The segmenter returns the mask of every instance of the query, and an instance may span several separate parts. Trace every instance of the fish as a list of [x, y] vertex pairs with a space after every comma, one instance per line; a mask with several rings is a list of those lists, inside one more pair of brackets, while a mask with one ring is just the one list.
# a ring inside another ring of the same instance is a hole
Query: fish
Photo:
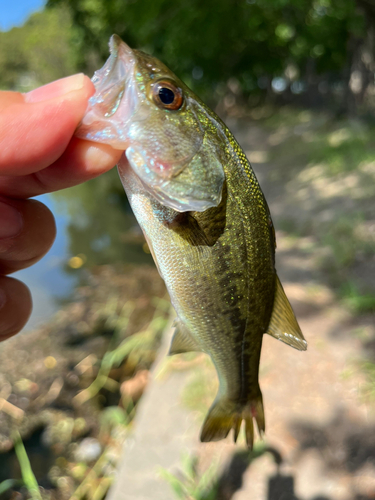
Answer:
[[254, 420], [260, 436], [265, 433], [265, 420], [262, 395], [258, 380], [263, 334], [268, 334], [298, 350], [305, 351], [307, 344], [275, 270], [275, 232], [268, 205], [252, 168], [245, 154], [223, 121], [159, 60], [141, 51], [129, 48], [116, 34], [110, 38], [110, 57], [92, 79], [96, 89], [76, 134], [85, 139], [109, 144], [124, 151], [118, 165], [118, 171], [133, 211], [143, 232], [159, 272], [165, 283], [176, 314], [175, 329], [170, 348], [170, 355], [194, 351], [208, 353], [216, 369], [219, 382], [217, 395], [203, 423], [200, 438], [202, 442], [215, 441], [226, 438], [231, 430], [236, 442], [243, 420], [247, 446], [252, 449], [254, 440]]

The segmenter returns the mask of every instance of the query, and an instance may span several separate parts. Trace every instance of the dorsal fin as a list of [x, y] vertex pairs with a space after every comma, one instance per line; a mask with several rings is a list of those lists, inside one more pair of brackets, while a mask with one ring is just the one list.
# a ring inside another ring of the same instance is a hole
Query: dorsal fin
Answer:
[[194, 339], [188, 330], [178, 318], [175, 321], [173, 326], [177, 327], [176, 328], [172, 340], [170, 349], [168, 354], [171, 355], [189, 352], [198, 351], [202, 351], [201, 347], [198, 344]]
[[266, 333], [298, 350], [307, 350], [307, 343], [301, 331], [291, 306], [277, 275], [276, 276], [276, 283], [274, 305], [269, 327]]

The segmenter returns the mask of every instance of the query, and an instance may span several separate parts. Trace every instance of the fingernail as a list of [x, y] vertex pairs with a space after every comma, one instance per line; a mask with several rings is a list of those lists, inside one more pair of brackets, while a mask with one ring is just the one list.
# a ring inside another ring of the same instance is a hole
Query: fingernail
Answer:
[[104, 144], [99, 144], [91, 143], [91, 144], [86, 151], [84, 156], [87, 167], [87, 171], [92, 173], [97, 172], [103, 172], [115, 166], [119, 160], [119, 159], [123, 151], [115, 150], [111, 146]]
[[21, 232], [23, 225], [23, 220], [20, 213], [13, 207], [4, 202], [0, 202], [0, 238], [9, 238], [17, 236]]
[[29, 92], [24, 95], [25, 102], [30, 103], [40, 102], [57, 97], [62, 96], [70, 92], [81, 89], [84, 84], [85, 75], [83, 73], [79, 73], [71, 76], [60, 79], [38, 88]]

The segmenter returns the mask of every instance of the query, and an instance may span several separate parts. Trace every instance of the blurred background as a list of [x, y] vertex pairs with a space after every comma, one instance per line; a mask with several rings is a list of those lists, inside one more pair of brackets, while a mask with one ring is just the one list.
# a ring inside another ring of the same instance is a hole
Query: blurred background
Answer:
[[[115, 170], [75, 188], [39, 197], [56, 215], [58, 239], [47, 256], [32, 268], [15, 274], [32, 289], [35, 307], [28, 325], [19, 336], [0, 345], [0, 499], [102, 500], [113, 483], [124, 443], [130, 459], [123, 462], [119, 489], [110, 500], [127, 499], [366, 500], [375, 499], [375, 126], [375, 3], [371, 0], [196, 0], [175, 2], [165, 0], [24, 0], [12, 3], [0, 0], [0, 90], [26, 91], [81, 70], [90, 76], [107, 60], [109, 35], [117, 33], [132, 47], [141, 49], [161, 59], [223, 118], [251, 160], [271, 209], [278, 240], [277, 268], [309, 344], [308, 353], [298, 353], [270, 338], [265, 339], [260, 372], [268, 428], [265, 441], [258, 443], [253, 452], [245, 451], [243, 440], [235, 447], [230, 443], [198, 444], [199, 427], [215, 394], [216, 380], [211, 364], [201, 356], [181, 356], [159, 363], [157, 382], [149, 374], [171, 316], [168, 298]], [[179, 422], [160, 409], [179, 407]]]

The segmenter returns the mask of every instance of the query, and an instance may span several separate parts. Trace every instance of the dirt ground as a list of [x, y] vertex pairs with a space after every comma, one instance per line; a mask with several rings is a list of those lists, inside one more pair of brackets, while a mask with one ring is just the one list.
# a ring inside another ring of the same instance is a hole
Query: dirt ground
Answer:
[[[265, 447], [256, 459], [243, 450], [243, 441], [237, 447], [228, 443], [215, 443], [200, 449], [205, 468], [217, 455], [227, 464], [220, 480], [218, 499], [249, 500], [364, 500], [375, 498], [375, 418], [374, 403], [364, 401], [365, 377], [361, 371], [356, 369], [356, 362], [362, 357], [362, 347], [360, 342], [352, 336], [353, 325], [347, 312], [333, 301], [328, 289], [323, 288], [313, 297], [307, 295], [302, 284], [288, 281], [286, 271], [280, 273], [287, 294], [290, 298], [309, 346], [306, 353], [297, 352], [269, 337], [265, 337], [261, 359], [260, 382], [265, 404], [266, 426]], [[282, 269], [283, 251], [281, 247], [279, 254], [279, 268]]]
[[[61, 310], [42, 326], [30, 332], [22, 333], [3, 343], [0, 349], [0, 499], [22, 500], [31, 497], [20, 479], [28, 475], [26, 465], [17, 459], [15, 451], [16, 431], [21, 435], [34, 476], [41, 489], [44, 500], [68, 500], [75, 494], [75, 499], [102, 499], [108, 489], [124, 439], [135, 413], [136, 404], [146, 386], [148, 371], [154, 360], [169, 313], [169, 306], [164, 285], [156, 270], [147, 266], [99, 266], [86, 274], [85, 284], [77, 288], [71, 302], [61, 306]], [[107, 362], [102, 361], [107, 353]]]
[[[293, 145], [294, 141], [300, 141], [302, 131], [285, 127], [269, 131], [253, 122], [244, 127], [233, 122], [232, 129], [251, 160], [270, 207], [277, 233], [277, 270], [308, 343], [308, 352], [298, 352], [265, 335], [261, 360], [260, 383], [264, 398], [266, 417], [265, 449], [255, 458], [229, 444], [213, 444], [202, 450], [202, 459], [207, 465], [214, 457], [224, 453], [226, 464], [220, 480], [218, 498], [222, 500], [367, 500], [375, 499], [375, 407], [373, 395], [374, 381], [368, 378], [363, 367], [365, 360], [374, 362], [375, 309], [357, 315], [339, 298], [324, 260], [331, 249], [321, 243], [312, 230], [297, 238], [292, 238], [289, 231], [277, 228], [307, 226], [323, 224], [328, 217], [333, 221], [351, 210], [362, 209], [370, 204], [373, 216], [367, 218], [375, 224], [375, 188], [372, 182], [371, 193], [362, 188], [360, 197], [347, 192], [346, 185], [361, 185], [354, 172], [348, 172], [328, 178], [310, 173], [317, 165], [304, 163], [305, 159]], [[289, 134], [290, 140], [289, 165], [288, 158], [272, 159], [272, 150]], [[375, 286], [375, 253], [361, 265], [367, 270], [362, 274], [367, 282]], [[308, 122], [303, 133], [308, 134], [314, 132], [314, 123]], [[313, 193], [313, 183], [321, 187]], [[342, 273], [353, 271], [343, 267]]]
[[[349, 150], [343, 147], [356, 135], [365, 136], [358, 124], [327, 124], [327, 118], [301, 113], [297, 116], [280, 118], [278, 124], [257, 118], [229, 118], [227, 122], [252, 162], [270, 207], [277, 235], [277, 270], [308, 343], [308, 352], [299, 352], [265, 335], [260, 368], [260, 383], [265, 404], [266, 432], [265, 442], [258, 442], [253, 453], [246, 451], [242, 440], [236, 446], [228, 439], [220, 443], [198, 444], [199, 428], [215, 393], [215, 374], [203, 359], [189, 361], [191, 380], [181, 393], [172, 395], [169, 404], [180, 404], [187, 415], [196, 414], [195, 441], [189, 452], [197, 454], [199, 474], [213, 463], [220, 462], [213, 479], [216, 489], [203, 486], [192, 495], [172, 497], [194, 500], [375, 500], [375, 233], [375, 155], [354, 143]], [[87, 402], [75, 404], [77, 392], [84, 392], [97, 377], [102, 357], [114, 332], [123, 328], [122, 304], [134, 301], [135, 313], [125, 336], [135, 333], [145, 320], [150, 321], [154, 310], [153, 297], [164, 298], [165, 290], [156, 271], [145, 268], [128, 272], [124, 278], [115, 269], [103, 267], [87, 288], [46, 327], [6, 344], [1, 350], [0, 439], [0, 480], [21, 476], [12, 449], [11, 434], [18, 420], [24, 423], [18, 427], [25, 440], [39, 432], [38, 449], [30, 459], [38, 479], [51, 499], [65, 499], [90, 476], [92, 461], [77, 459], [77, 452], [84, 438], [93, 437], [112, 450], [111, 479], [103, 469], [95, 487], [105, 484], [102, 493], [84, 493], [76, 498], [103, 498], [114, 475], [114, 466], [120, 454], [118, 432], [129, 427], [112, 415], [111, 430], [103, 432], [100, 415], [117, 407], [124, 413], [126, 409], [120, 387], [139, 372], [148, 370], [155, 355], [149, 348], [146, 358], [129, 367], [129, 358], [109, 374], [116, 387], [110, 390], [105, 387]], [[163, 425], [178, 440], [180, 423], [168, 420], [168, 412], [163, 412]], [[143, 423], [150, 428], [156, 423], [157, 407]], [[68, 419], [72, 427], [65, 444], [61, 438]], [[16, 488], [11, 499], [27, 499], [27, 493]], [[161, 406], [167, 405], [169, 396], [159, 386]], [[184, 466], [175, 462], [172, 469], [180, 476]], [[355, 157], [345, 166], [355, 147], [360, 159]], [[161, 454], [168, 455], [168, 447], [159, 443]], [[175, 365], [179, 370], [184, 363], [176, 358]], [[140, 402], [153, 390], [152, 383]], [[26, 442], [28, 453], [33, 448]]]
[[[293, 117], [288, 125], [234, 119], [229, 125], [251, 160], [271, 209], [277, 236], [277, 270], [308, 343], [308, 352], [299, 352], [265, 335], [260, 370], [260, 384], [263, 394], [266, 419], [266, 433], [264, 442], [258, 441], [253, 452], [245, 450], [243, 435], [235, 446], [230, 437], [219, 443], [198, 443], [200, 428], [217, 388], [216, 373], [203, 354], [193, 358], [176, 357], [157, 370], [167, 374], [164, 382], [156, 376], [145, 395], [136, 426], [131, 449], [125, 448], [117, 486], [112, 491], [111, 500], [159, 499], [234, 500], [375, 500], [375, 417], [374, 378], [369, 376], [374, 361], [375, 309], [369, 300], [375, 293], [375, 257], [374, 164], [371, 155], [365, 160], [333, 174], [329, 165], [317, 164], [310, 143], [319, 135], [322, 143], [313, 146], [319, 150], [328, 135], [350, 137], [344, 130], [357, 130], [353, 124], [328, 124], [329, 133], [325, 131], [327, 118], [317, 116], [310, 119], [302, 113], [299, 118]], [[157, 473], [161, 462], [176, 478], [169, 477], [169, 491], [164, 488]], [[181, 432], [190, 443], [184, 447], [190, 458], [190, 463], [181, 451], [181, 461], [168, 460], [168, 456], [176, 457], [178, 442], [182, 451]], [[362, 252], [363, 242], [356, 232], [362, 225], [368, 228], [362, 237], [371, 242], [371, 251]], [[351, 296], [342, 292], [354, 276], [356, 291]], [[342, 233], [342, 220], [352, 222], [358, 212], [361, 217]], [[133, 463], [144, 463], [143, 476], [139, 479]], [[156, 410], [150, 402], [162, 398], [163, 410]], [[174, 418], [177, 406], [186, 410], [176, 423]], [[369, 290], [365, 303], [358, 290]], [[213, 471], [211, 480], [204, 480], [207, 469]], [[165, 437], [154, 439], [151, 429]], [[196, 417], [194, 425], [189, 423], [193, 412]], [[369, 190], [369, 171], [373, 180]], [[195, 455], [198, 463], [193, 465]]]

